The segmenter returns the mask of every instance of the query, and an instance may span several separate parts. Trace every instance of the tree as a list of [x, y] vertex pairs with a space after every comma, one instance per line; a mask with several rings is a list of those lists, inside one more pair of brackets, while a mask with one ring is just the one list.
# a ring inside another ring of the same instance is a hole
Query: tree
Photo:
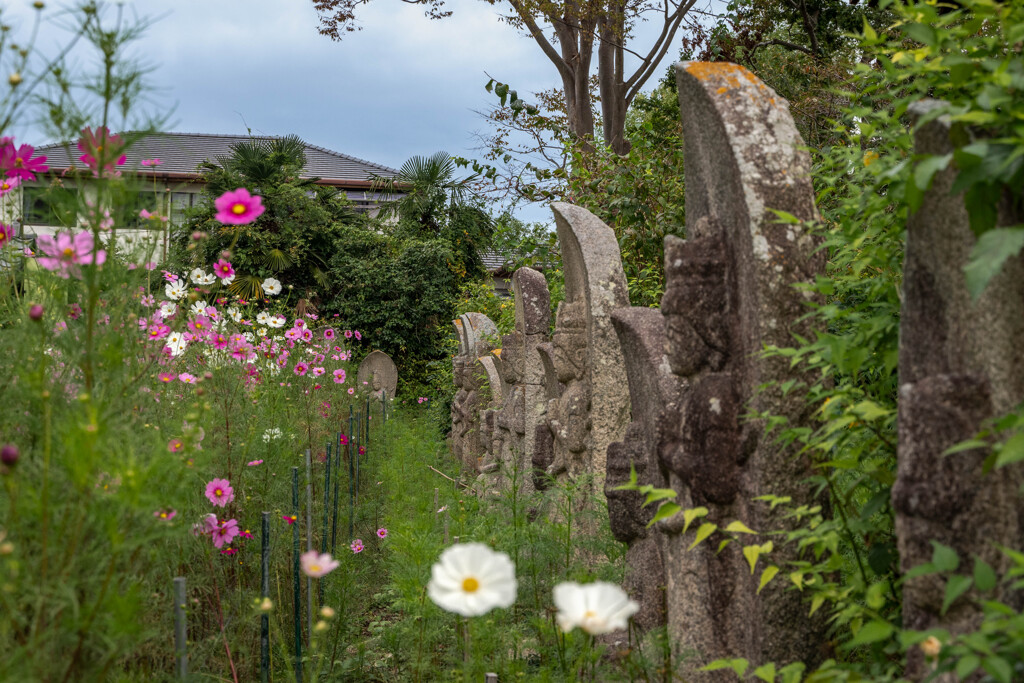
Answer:
[[[604, 144], [620, 155], [628, 152], [630, 144], [624, 132], [627, 108], [656, 69], [672, 42], [684, 18], [696, 0], [586, 0], [484, 0], [493, 5], [507, 2], [508, 13], [502, 17], [510, 25], [529, 34], [556, 68], [560, 76], [570, 133], [585, 144], [594, 137], [596, 117], [590, 92], [590, 82], [596, 43], [597, 73]], [[312, 0], [320, 18], [320, 33], [339, 41], [345, 33], [357, 30], [355, 8], [370, 0]], [[656, 14], [662, 28], [658, 36], [645, 54], [626, 47], [637, 22], [646, 21], [649, 14]], [[427, 16], [434, 19], [450, 16], [451, 11], [444, 8], [444, 0], [402, 0], [407, 3], [425, 5]], [[641, 65], [627, 77], [624, 66], [626, 52], [641, 59]]]

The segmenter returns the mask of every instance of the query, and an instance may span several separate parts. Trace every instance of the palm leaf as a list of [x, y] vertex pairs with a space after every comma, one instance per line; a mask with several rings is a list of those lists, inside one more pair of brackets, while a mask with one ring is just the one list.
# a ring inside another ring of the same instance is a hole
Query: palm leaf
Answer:
[[273, 271], [281, 271], [292, 265], [292, 261], [288, 255], [283, 250], [274, 248], [269, 251], [264, 258], [264, 264]]
[[231, 293], [245, 300], [255, 300], [263, 297], [262, 284], [262, 280], [258, 277], [254, 275], [245, 275], [236, 278], [229, 286]]

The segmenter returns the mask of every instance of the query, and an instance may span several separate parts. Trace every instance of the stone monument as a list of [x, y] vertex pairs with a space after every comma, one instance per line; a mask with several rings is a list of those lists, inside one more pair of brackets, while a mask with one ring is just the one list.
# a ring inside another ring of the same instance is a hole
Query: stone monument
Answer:
[[357, 377], [360, 384], [366, 382], [376, 397], [380, 398], [384, 390], [389, 398], [393, 398], [397, 389], [398, 372], [394, 361], [384, 352], [375, 349], [362, 360], [358, 369]]

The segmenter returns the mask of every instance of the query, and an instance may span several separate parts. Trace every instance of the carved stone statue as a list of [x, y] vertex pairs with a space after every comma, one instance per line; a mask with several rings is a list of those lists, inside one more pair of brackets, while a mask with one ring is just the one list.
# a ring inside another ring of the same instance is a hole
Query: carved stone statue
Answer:
[[360, 364], [357, 375], [359, 383], [368, 382], [375, 396], [380, 397], [383, 390], [387, 390], [387, 395], [393, 398], [397, 389], [398, 374], [396, 365], [388, 355], [379, 350], [375, 350], [366, 356]]
[[[823, 268], [823, 257], [801, 225], [782, 224], [769, 209], [783, 210], [805, 221], [817, 218], [810, 178], [810, 163], [784, 101], [744, 68], [727, 63], [681, 63], [676, 68], [683, 121], [686, 168], [687, 239], [665, 238], [666, 291], [661, 304], [666, 322], [668, 365], [681, 383], [679, 398], [667, 401], [657, 424], [657, 456], [669, 486], [679, 493], [676, 502], [685, 509], [703, 505], [710, 511], [705, 520], [723, 526], [737, 519], [756, 531], [783, 530], [794, 524], [754, 498], [766, 494], [791, 497], [795, 504], [814, 502], [804, 481], [810, 473], [808, 462], [763, 434], [764, 425], [744, 416], [761, 412], [785, 416], [793, 426], [811, 420], [801, 396], [783, 396], [777, 387], [759, 391], [763, 384], [794, 377], [787, 363], [758, 355], [765, 345], [791, 346], [795, 334], [810, 338], [814, 332], [802, 317], [807, 299], [795, 285], [810, 282]], [[690, 550], [696, 527], [681, 535], [682, 514], [658, 523], [667, 586], [666, 607], [669, 636], [680, 648], [697, 654], [684, 663], [684, 674], [689, 681], [728, 680], [719, 673], [699, 671], [701, 666], [718, 657], [743, 657], [754, 666], [770, 661], [781, 664], [799, 660], [811, 665], [822, 658], [825, 623], [821, 614], [809, 618], [800, 594], [775, 580], [758, 593], [760, 571], [752, 575], [739, 543], [731, 543], [718, 553], [721, 533]], [[619, 535], [635, 534], [640, 521], [624, 507], [613, 513]], [[649, 451], [640, 457], [625, 446], [614, 457], [646, 460], [645, 476], [653, 476]], [[774, 550], [772, 562], [780, 566], [796, 558], [788, 547]], [[764, 543], [768, 537], [752, 536], [750, 542]], [[650, 369], [638, 376], [658, 376]], [[641, 414], [644, 431], [651, 426]]]

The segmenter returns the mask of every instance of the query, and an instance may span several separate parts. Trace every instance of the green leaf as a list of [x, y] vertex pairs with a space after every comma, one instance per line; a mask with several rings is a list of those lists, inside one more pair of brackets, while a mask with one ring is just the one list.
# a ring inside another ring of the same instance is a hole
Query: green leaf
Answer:
[[1019, 432], [1005, 442], [999, 452], [995, 465], [998, 468], [1024, 460], [1024, 432]]
[[763, 588], [778, 574], [779, 570], [778, 566], [770, 565], [762, 572], [757, 593], [760, 593]]
[[1005, 659], [995, 656], [986, 657], [982, 664], [983, 668], [1000, 683], [1011, 683], [1012, 679], [1012, 667]]
[[749, 545], [744, 547], [742, 552], [751, 568], [751, 574], [753, 574], [760, 554], [770, 553], [773, 548], [773, 543], [769, 541], [761, 545]]
[[961, 658], [956, 665], [956, 674], [960, 679], [964, 679], [976, 670], [980, 666], [981, 662], [980, 658], [976, 655], [972, 654], [968, 654]]
[[684, 523], [683, 532], [685, 533], [692, 522], [699, 517], [703, 517], [709, 514], [709, 510], [705, 507], [698, 507], [696, 508], [688, 509], [683, 511], [684, 519]]
[[802, 221], [794, 215], [784, 211], [775, 209], [768, 209], [780, 219], [779, 223], [786, 224], [800, 224]]
[[975, 299], [979, 297], [989, 282], [1009, 259], [1017, 255], [1024, 246], [1024, 229], [1011, 227], [1000, 227], [983, 233], [971, 251], [971, 259], [964, 268], [964, 273], [967, 279], [967, 289]]
[[932, 180], [936, 172], [946, 169], [953, 157], [952, 153], [940, 156], [929, 156], [921, 160], [914, 169], [914, 184], [920, 191], [925, 192], [930, 186]]
[[696, 533], [695, 539], [688, 549], [692, 549], [698, 545], [716, 531], [718, 527], [712, 523], [703, 523], [698, 529]]
[[932, 540], [933, 552], [932, 563], [937, 571], [954, 571], [959, 567], [960, 561], [958, 556], [955, 550], [936, 541]]
[[970, 589], [973, 584], [973, 576], [955, 575], [950, 577], [947, 583], [944, 599], [940, 614], [945, 614], [954, 601]]
[[740, 533], [756, 535], [757, 533], [749, 528], [742, 522], [738, 520], [735, 520], [725, 527], [724, 531], [734, 533]]
[[682, 509], [681, 506], [675, 503], [665, 502], [658, 509], [656, 513], [646, 527], [650, 527], [659, 521], [670, 518], [676, 514]]
[[749, 661], [740, 658], [734, 659], [722, 659], [716, 660], [703, 667], [701, 671], [713, 671], [725, 669], [731, 669], [738, 677], [742, 677], [749, 666]]
[[990, 444], [981, 440], [971, 439], [959, 443], [949, 448], [941, 454], [943, 456], [947, 456], [968, 450], [986, 447]]
[[876, 620], [868, 623], [861, 627], [854, 638], [850, 642], [847, 646], [852, 647], [878, 642], [889, 638], [895, 630], [891, 623], [884, 621]]
[[985, 592], [994, 589], [998, 580], [995, 572], [991, 566], [979, 557], [975, 557], [974, 574], [974, 582], [978, 590]]
[[812, 616], [824, 603], [825, 599], [824, 595], [818, 592], [812, 599], [810, 610], [808, 616]]
[[763, 665], [754, 670], [753, 675], [767, 683], [774, 683], [776, 672], [774, 663], [769, 662], [769, 663]]
[[938, 41], [938, 35], [936, 29], [927, 24], [921, 23], [911, 23], [904, 26], [903, 29], [907, 36], [918, 42], [928, 46], [934, 46]]
[[789, 574], [790, 579], [798, 589], [802, 591], [803, 587], [803, 582], [804, 576], [803, 572], [796, 571]]

